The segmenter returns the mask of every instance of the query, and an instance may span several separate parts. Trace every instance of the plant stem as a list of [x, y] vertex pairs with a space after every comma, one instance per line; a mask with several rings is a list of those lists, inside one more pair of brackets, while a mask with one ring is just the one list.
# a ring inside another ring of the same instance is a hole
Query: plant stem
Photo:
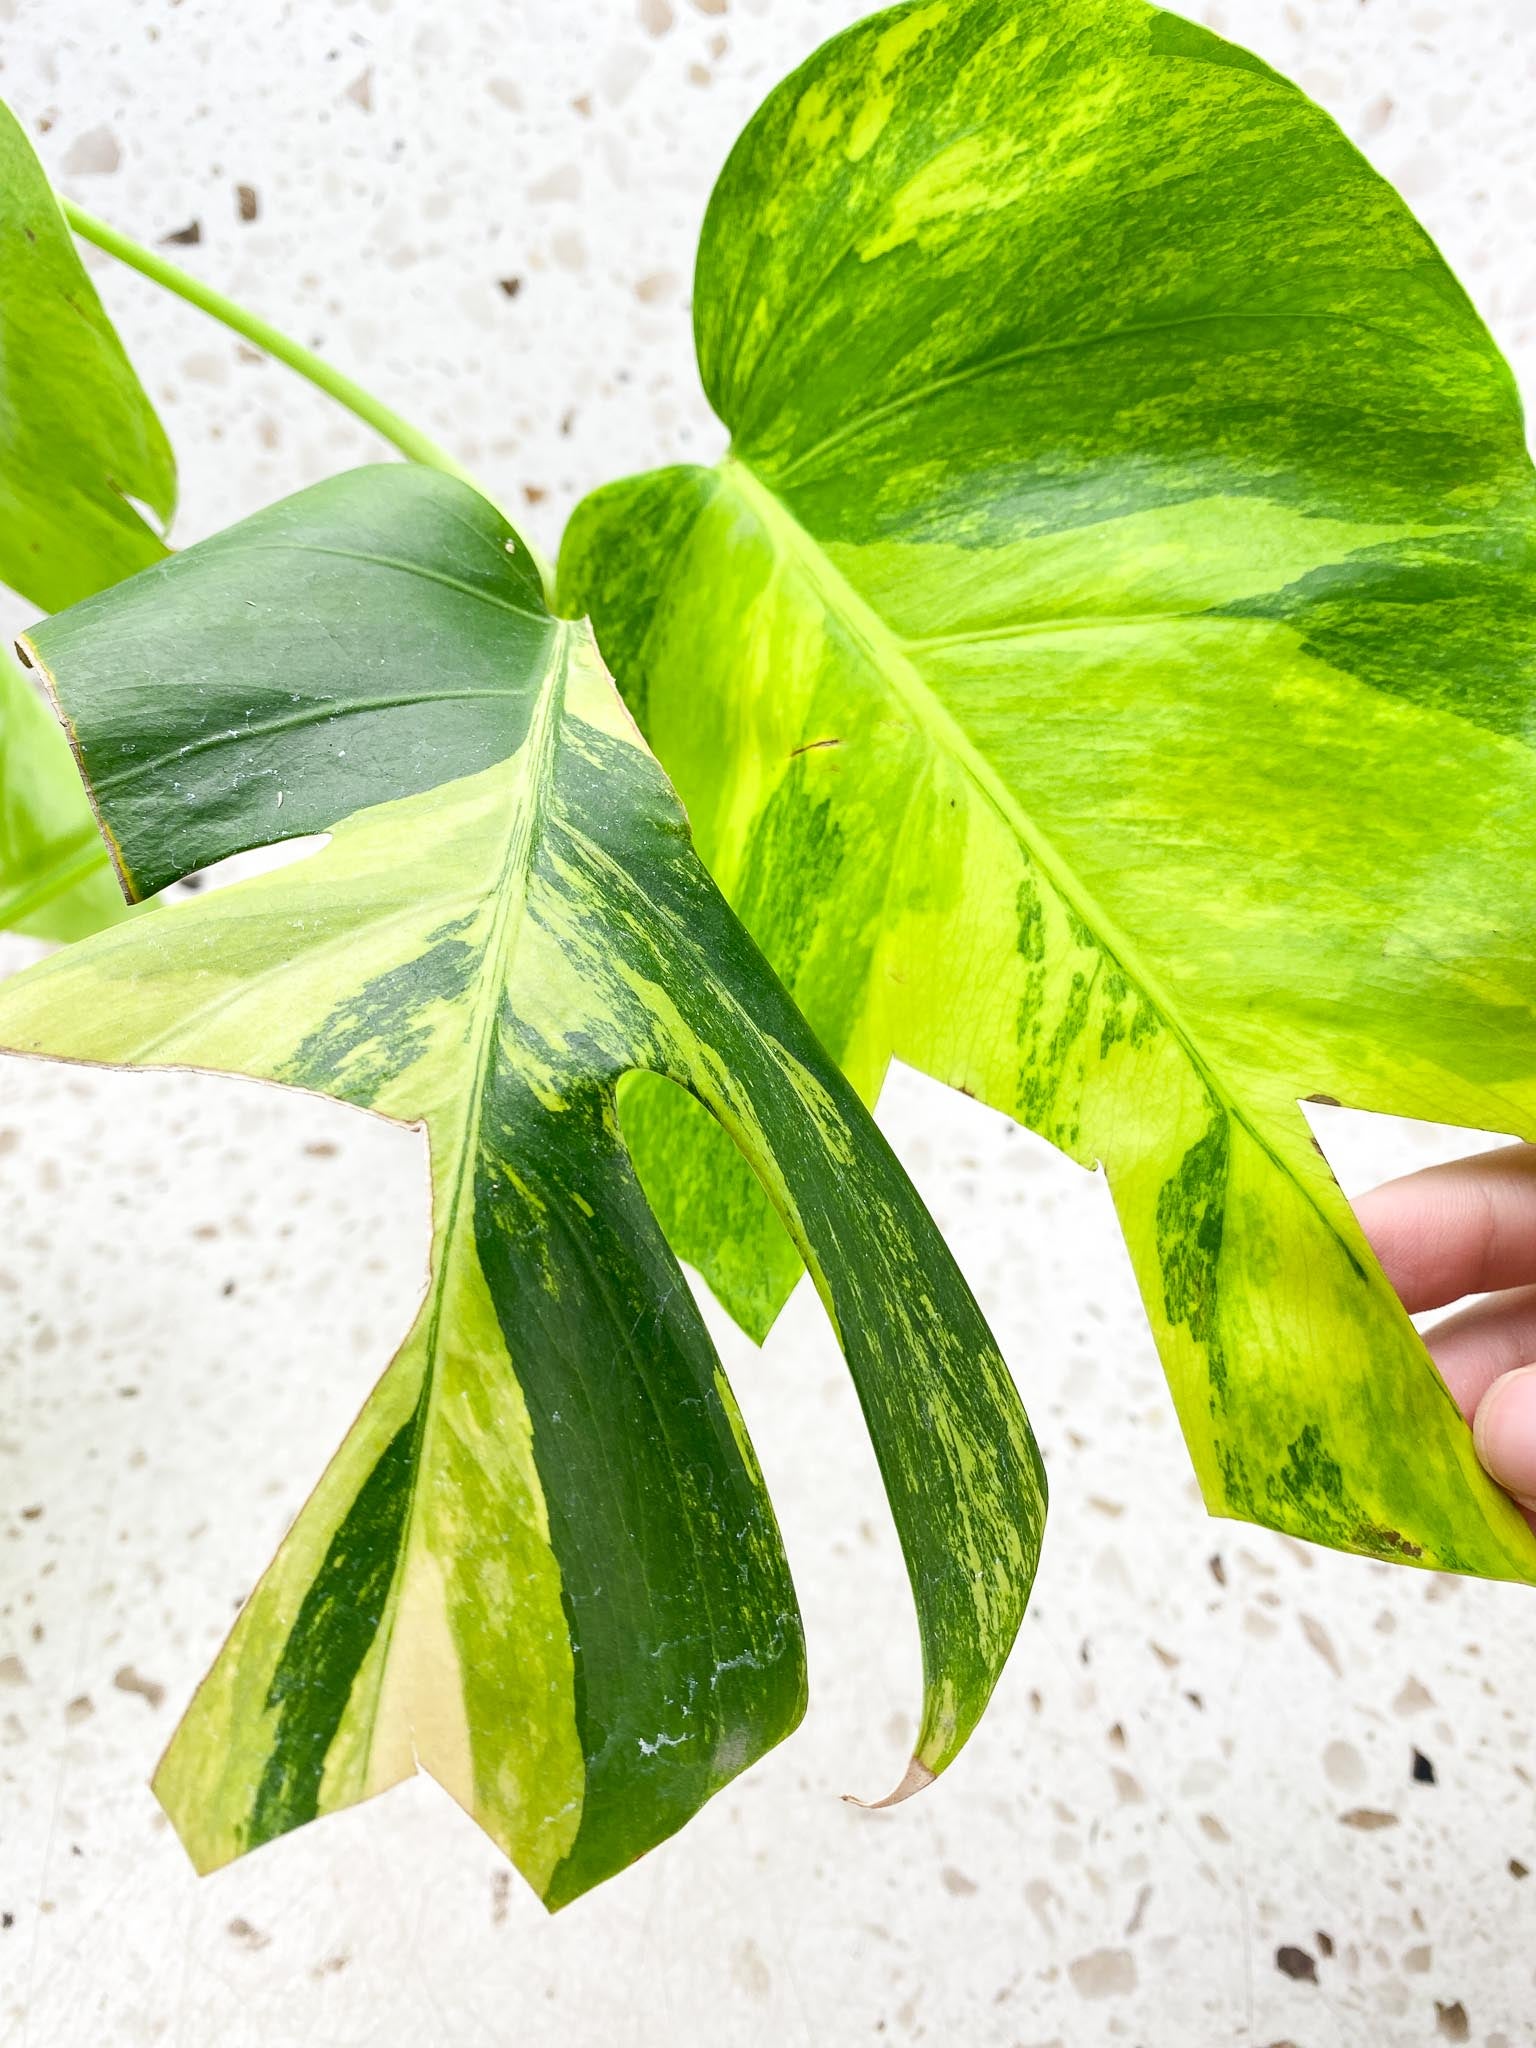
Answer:
[[[485, 496], [489, 496], [453, 457], [355, 382], [307, 348], [158, 253], [147, 248], [68, 199], [59, 200], [70, 226], [77, 234], [216, 319], [326, 392], [411, 460], [458, 478]], [[536, 551], [530, 548], [548, 587], [550, 572]]]

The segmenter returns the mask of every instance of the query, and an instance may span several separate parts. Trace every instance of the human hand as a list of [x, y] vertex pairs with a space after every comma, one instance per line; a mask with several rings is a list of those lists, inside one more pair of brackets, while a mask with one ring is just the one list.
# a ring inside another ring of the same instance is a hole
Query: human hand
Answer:
[[1379, 1187], [1355, 1204], [1360, 1222], [1388, 1278], [1411, 1313], [1438, 1308], [1469, 1293], [1489, 1296], [1434, 1326], [1424, 1337], [1436, 1365], [1473, 1428], [1477, 1454], [1489, 1474], [1515, 1498], [1536, 1530], [1536, 1146], [1518, 1144], [1408, 1175]]

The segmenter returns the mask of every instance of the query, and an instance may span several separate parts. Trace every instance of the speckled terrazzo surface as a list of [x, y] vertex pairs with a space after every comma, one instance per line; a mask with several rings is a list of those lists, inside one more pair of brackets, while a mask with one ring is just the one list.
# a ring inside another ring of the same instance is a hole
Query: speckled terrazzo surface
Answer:
[[[836, 1796], [886, 1790], [909, 1745], [917, 1659], [896, 1550], [852, 1397], [814, 1302], [798, 1295], [763, 1355], [714, 1322], [779, 1506], [810, 1629], [814, 1702], [805, 1730], [662, 1852], [551, 1923], [447, 1798], [423, 1780], [198, 1882], [145, 1789], [157, 1753], [240, 1601], [410, 1318], [425, 1254], [422, 1161], [412, 1136], [337, 1107], [214, 1078], [83, 1074], [0, 1060], [0, 2042], [6, 2047], [409, 2048], [751, 2048], [917, 2040], [975, 2048], [1393, 2048], [1461, 2041], [1511, 2048], [1536, 2040], [1536, 1606], [1528, 1592], [1431, 1579], [1327, 1555], [1202, 1516], [1103, 1187], [975, 1105], [898, 1075], [881, 1117], [955, 1247], [1020, 1379], [1050, 1463], [1054, 1512], [1035, 1605], [989, 1721], [941, 1787], [895, 1814], [861, 1814]], [[692, 241], [714, 169], [761, 92], [860, 7], [847, 0], [253, 0], [0, 0], [0, 82], [67, 190], [148, 241], [198, 226], [186, 262], [338, 359], [456, 451], [551, 550], [574, 498], [605, 476], [718, 448], [693, 372], [685, 313]], [[1528, 390], [1536, 390], [1536, 1], [1229, 0], [1191, 10], [1301, 79], [1405, 190], [1468, 283]], [[195, 315], [105, 267], [101, 285], [170, 427], [183, 464], [185, 540], [379, 450], [361, 428]], [[1350, 1188], [1468, 1141], [1338, 1112], [1318, 1128]]]

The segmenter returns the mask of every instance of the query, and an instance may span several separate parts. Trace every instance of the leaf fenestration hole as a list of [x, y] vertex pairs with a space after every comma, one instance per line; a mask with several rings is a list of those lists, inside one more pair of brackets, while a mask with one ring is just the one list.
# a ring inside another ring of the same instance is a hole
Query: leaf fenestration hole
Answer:
[[[1459, 1160], [1521, 1142], [1515, 1135], [1351, 1108], [1314, 1096], [1299, 1101], [1317, 1145], [1351, 1203], [1381, 1184], [1427, 1167]], [[1455, 1311], [1457, 1302], [1412, 1317], [1421, 1333]]]
[[163, 541], [168, 537], [169, 522], [157, 509], [144, 500], [125, 490], [114, 481], [112, 487], [130, 508], [137, 514], [149, 531]]
[[[321, 833], [274, 840], [266, 845], [235, 854], [205, 869], [199, 870], [170, 885], [161, 895], [174, 901], [184, 892], [201, 893], [272, 872], [319, 853], [329, 844], [331, 834]], [[274, 801], [274, 821], [279, 817], [280, 806]]]
[[[834, 1332], [813, 1286], [798, 1284], [759, 1348], [721, 1308], [684, 1254], [681, 1260], [758, 1460], [793, 1572], [807, 1642], [813, 1695], [831, 1671], [842, 1673], [835, 1696], [844, 1752], [828, 1770], [827, 1785], [836, 1792], [851, 1783], [885, 1792], [904, 1772], [916, 1732], [923, 1679], [918, 1630], [903, 1559], [869, 1432]], [[620, 1123], [627, 1147], [644, 1119], [679, 1101], [688, 1112], [709, 1119], [710, 1111], [690, 1092], [664, 1076], [638, 1071], [625, 1077], [619, 1093]], [[654, 1208], [664, 1190], [640, 1175]], [[846, 1597], [849, 1574], [857, 1576], [857, 1602]], [[850, 1612], [858, 1614], [856, 1644], [849, 1641]], [[757, 1186], [755, 1171], [737, 1151]]]

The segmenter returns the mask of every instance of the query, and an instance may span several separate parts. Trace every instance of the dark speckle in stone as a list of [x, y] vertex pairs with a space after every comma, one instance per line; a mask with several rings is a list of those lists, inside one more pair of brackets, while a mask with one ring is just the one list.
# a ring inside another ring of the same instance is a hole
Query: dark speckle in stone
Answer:
[[1311, 1983], [1317, 1983], [1317, 1970], [1316, 1961], [1310, 1953], [1298, 1947], [1286, 1945], [1276, 1951], [1275, 1964], [1280, 1972], [1295, 1981]]
[[1432, 1763], [1422, 1752], [1415, 1748], [1413, 1752], [1412, 1775], [1416, 1783], [1434, 1785], [1437, 1781], [1435, 1769]]

